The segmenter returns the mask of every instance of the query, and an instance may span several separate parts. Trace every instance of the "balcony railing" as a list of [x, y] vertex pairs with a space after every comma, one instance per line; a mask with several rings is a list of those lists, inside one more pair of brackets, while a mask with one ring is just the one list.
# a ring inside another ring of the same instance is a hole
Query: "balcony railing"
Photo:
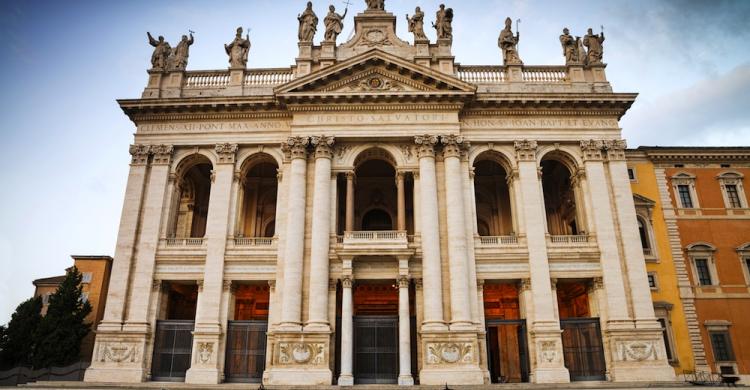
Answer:
[[190, 72], [186, 74], [185, 88], [223, 88], [228, 86], [230, 82], [230, 76], [228, 72], [224, 71], [208, 71], [204, 72]]
[[475, 241], [481, 246], [491, 246], [514, 245], [518, 245], [518, 237], [513, 235], [507, 235], [505, 236], [479, 236], [475, 237]]
[[245, 76], [244, 85], [249, 86], [280, 85], [288, 82], [294, 80], [294, 72], [289, 68], [280, 68], [278, 69], [255, 69], [247, 70]]
[[527, 66], [523, 68], [522, 77], [524, 82], [541, 83], [562, 83], [567, 81], [567, 73], [565, 67], [551, 66]]
[[457, 73], [458, 78], [467, 82], [479, 84], [492, 83], [490, 84], [501, 83], [505, 81], [505, 75], [504, 68], [500, 66], [462, 66], [458, 68]]
[[275, 245], [276, 239], [275, 237], [234, 237], [234, 246], [271, 246]]
[[186, 247], [193, 247], [202, 246], [206, 239], [202, 237], [198, 238], [194, 238], [166, 238], [165, 240], [166, 246], [175, 247], [181, 246]]
[[589, 236], [584, 234], [579, 235], [549, 235], [549, 242], [556, 245], [572, 245], [584, 243], [589, 243]]
[[373, 247], [396, 248], [402, 247], [405, 248], [408, 244], [407, 231], [349, 231], [344, 233], [343, 240], [344, 247], [358, 246], [356, 247]]

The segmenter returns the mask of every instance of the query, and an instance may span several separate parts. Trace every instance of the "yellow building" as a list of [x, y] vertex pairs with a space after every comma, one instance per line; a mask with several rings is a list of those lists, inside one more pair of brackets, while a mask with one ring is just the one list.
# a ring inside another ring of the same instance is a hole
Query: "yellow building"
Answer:
[[679, 273], [685, 276], [685, 272], [677, 272], [679, 267], [684, 268], [684, 263], [674, 263], [672, 254], [673, 246], [680, 250], [680, 242], [670, 242], [668, 231], [677, 229], [677, 225], [670, 226], [665, 219], [662, 204], [669, 203], [669, 195], [660, 193], [653, 163], [648, 159], [645, 153], [639, 150], [627, 150], [628, 169], [637, 215], [639, 231], [641, 237], [656, 316], [663, 327], [665, 342], [670, 363], [678, 375], [685, 371], [703, 370], [707, 371], [706, 359], [697, 320], [694, 299], [688, 279], [678, 277]]

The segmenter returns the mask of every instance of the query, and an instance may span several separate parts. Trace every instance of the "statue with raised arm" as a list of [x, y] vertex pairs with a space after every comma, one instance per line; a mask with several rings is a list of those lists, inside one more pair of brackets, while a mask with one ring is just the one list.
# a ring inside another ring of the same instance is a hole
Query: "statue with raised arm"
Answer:
[[602, 63], [603, 55], [603, 43], [605, 39], [603, 31], [599, 34], [593, 34], [592, 28], [589, 28], [586, 34], [583, 39], [583, 45], [588, 49], [587, 56], [587, 62], [589, 65], [600, 64]]
[[415, 41], [420, 40], [428, 40], [423, 29], [424, 13], [422, 12], [420, 7], [416, 7], [414, 15], [410, 18], [408, 14], [406, 14], [406, 18], [408, 23], [408, 31], [413, 33]]
[[565, 58], [566, 65], [577, 65], [581, 64], [579, 48], [580, 44], [580, 37], [574, 37], [569, 34], [569, 29], [564, 27], [563, 33], [559, 38], [563, 50], [563, 54]]
[[384, 10], [384, 0], [366, 0], [367, 8], [367, 10]]
[[162, 71], [167, 69], [167, 62], [171, 53], [171, 48], [168, 42], [166, 42], [163, 36], [159, 36], [158, 40], [154, 39], [150, 32], [146, 32], [149, 40], [149, 44], [154, 47], [154, 50], [151, 59], [152, 66], [152, 70]]
[[189, 52], [189, 48], [194, 42], [194, 38], [191, 31], [190, 36], [183, 35], [180, 42], [178, 43], [176, 47], [172, 49], [172, 54], [169, 61], [169, 70], [185, 70], [188, 62]]
[[329, 12], [324, 19], [325, 31], [324, 37], [325, 41], [335, 42], [337, 37], [343, 29], [343, 19], [346, 16], [348, 9], [345, 9], [344, 15], [340, 15], [335, 12], [335, 8], [332, 4], [329, 7]]
[[508, 17], [505, 21], [505, 27], [501, 32], [498, 39], [498, 45], [502, 52], [504, 65], [522, 65], [523, 63], [520, 58], [517, 51], [517, 45], [520, 39], [520, 33], [513, 34], [512, 29], [512, 20]]
[[444, 4], [440, 4], [439, 9], [436, 13], [436, 21], [432, 25], [436, 30], [438, 39], [452, 39], [452, 28], [453, 12], [452, 8], [446, 9]]
[[317, 16], [314, 12], [312, 8], [312, 2], [308, 2], [305, 10], [302, 14], [298, 16], [299, 25], [298, 36], [300, 42], [312, 42], [315, 34], [317, 30], [317, 25], [319, 20]]
[[236, 35], [233, 41], [229, 45], [225, 44], [225, 50], [229, 57], [230, 68], [234, 69], [241, 68], [246, 68], [249, 50], [251, 46], [248, 33], [245, 38], [242, 38], [242, 34], [243, 30], [242, 27], [238, 27], [236, 31]]

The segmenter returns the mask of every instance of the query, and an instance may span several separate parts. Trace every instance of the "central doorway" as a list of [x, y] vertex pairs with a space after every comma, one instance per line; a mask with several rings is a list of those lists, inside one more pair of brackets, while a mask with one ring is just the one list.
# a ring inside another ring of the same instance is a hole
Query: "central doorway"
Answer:
[[355, 380], [355, 384], [396, 384], [398, 380], [399, 369], [398, 330], [398, 290], [392, 281], [377, 281], [356, 284], [353, 293], [354, 308], [353, 327], [354, 351], [353, 373]]
[[156, 324], [151, 371], [151, 379], [155, 381], [168, 381], [175, 382], [184, 381], [187, 371], [191, 365], [191, 358], [193, 338], [194, 321], [197, 304], [198, 285], [187, 282], [164, 282], [162, 296], [163, 303], [160, 308]]
[[270, 298], [270, 290], [268, 285], [248, 284], [240, 284], [235, 287], [234, 298], [234, 309], [233, 320], [228, 321], [226, 351], [225, 377], [227, 382], [260, 383], [265, 368], [269, 302]]
[[486, 323], [486, 334], [488, 361], [491, 383], [517, 383], [529, 381], [529, 363], [527, 345], [527, 335], [526, 322], [521, 316], [518, 287], [515, 283], [490, 282], [485, 284], [483, 291], [483, 300]]
[[558, 282], [556, 291], [557, 295], [565, 365], [569, 371], [571, 381], [606, 380], [606, 367], [599, 318], [591, 316], [588, 289], [588, 283], [575, 281]]

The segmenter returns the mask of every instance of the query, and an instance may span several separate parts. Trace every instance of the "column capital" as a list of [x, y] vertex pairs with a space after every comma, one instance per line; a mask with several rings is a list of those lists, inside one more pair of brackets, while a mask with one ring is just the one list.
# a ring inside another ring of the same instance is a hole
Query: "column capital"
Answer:
[[315, 149], [314, 154], [315, 158], [323, 158], [332, 159], [333, 155], [333, 146], [335, 142], [335, 138], [331, 136], [321, 135], [323, 136], [314, 136], [310, 137], [310, 143]]
[[397, 278], [397, 281], [399, 288], [407, 288], [409, 287], [410, 279], [409, 277], [405, 275], [402, 275]]
[[396, 173], [396, 178], [397, 182], [400, 181], [405, 180], [406, 174], [410, 172], [406, 171], [398, 170]]
[[353, 284], [353, 277], [348, 275], [345, 275], [341, 277], [342, 288], [352, 288]]
[[234, 164], [235, 160], [235, 156], [238, 149], [238, 144], [223, 143], [215, 145], [215, 151], [219, 157], [218, 164]]
[[329, 291], [334, 291], [336, 290], [337, 282], [339, 282], [335, 279], [329, 279], [328, 287]]
[[428, 157], [434, 157], [435, 153], [434, 146], [438, 143], [439, 139], [437, 135], [426, 135], [418, 135], [414, 137], [414, 141], [417, 146], [417, 154], [419, 158]]
[[141, 144], [134, 144], [129, 146], [129, 153], [132, 157], [131, 164], [134, 165], [147, 165], [148, 161], [148, 157], [150, 153], [150, 146]]
[[524, 278], [519, 281], [519, 292], [530, 291], [531, 289], [531, 282], [530, 278]]
[[276, 287], [276, 280], [268, 280], [268, 282], [269, 288], [271, 292], [275, 291]]
[[296, 136], [294, 137], [289, 137], [285, 142], [281, 144], [282, 151], [284, 151], [288, 158], [293, 159], [306, 159], [307, 155], [307, 147], [310, 140], [306, 137]]
[[558, 278], [552, 278], [550, 279], [551, 287], [551, 288], [553, 291], [557, 289]]
[[152, 291], [157, 292], [162, 288], [163, 282], [163, 281], [159, 279], [156, 279], [152, 281]]
[[356, 174], [354, 170], [352, 170], [344, 172], [345, 175], [347, 180], [355, 180], [356, 178]]
[[484, 279], [477, 279], [477, 290], [479, 291], [483, 291], [484, 287], [485, 281]]
[[198, 291], [201, 292], [203, 291], [204, 281], [202, 280], [197, 280], [196, 283], [198, 287]]
[[151, 152], [153, 155], [152, 165], [168, 165], [170, 164], [174, 149], [175, 148], [171, 145], [160, 144], [151, 146]]
[[591, 288], [594, 290], [600, 290], [604, 288], [604, 282], [602, 277], [594, 277], [591, 282]]
[[626, 141], [621, 139], [616, 139], [614, 140], [607, 140], [603, 142], [607, 155], [607, 159], [611, 161], [625, 161], [625, 150], [627, 147]]
[[583, 155], [584, 161], [598, 161], [602, 160], [603, 141], [599, 140], [592, 140], [586, 140], [580, 141], [580, 145]]
[[423, 279], [421, 278], [414, 278], [415, 286], [416, 289], [418, 290], [422, 290], [423, 286]]
[[514, 142], [514, 147], [516, 151], [518, 161], [536, 161], [536, 151], [538, 146], [537, 141], [533, 140], [525, 140], [518, 140]]
[[223, 280], [223, 291], [231, 291], [233, 284], [234, 284], [232, 280]]
[[443, 146], [443, 154], [444, 158], [455, 157], [460, 158], [463, 153], [467, 150], [469, 146], [469, 142], [464, 140], [464, 137], [459, 135], [453, 135], [449, 135], [441, 136], [441, 142]]

